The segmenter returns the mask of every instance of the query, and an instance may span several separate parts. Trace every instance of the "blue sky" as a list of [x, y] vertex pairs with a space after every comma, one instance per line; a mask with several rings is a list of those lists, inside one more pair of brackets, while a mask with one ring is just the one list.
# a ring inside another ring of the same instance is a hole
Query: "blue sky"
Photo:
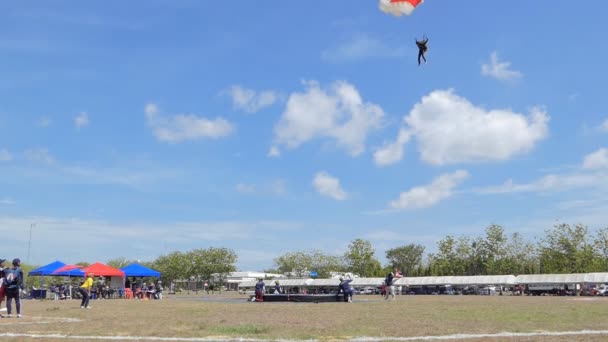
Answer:
[[[479, 236], [493, 222], [533, 240], [556, 222], [583, 223], [594, 229], [606, 226], [608, 201], [608, 113], [604, 99], [608, 47], [605, 42], [607, 4], [598, 1], [577, 5], [565, 1], [501, 2], [475, 0], [467, 3], [427, 0], [411, 16], [395, 17], [378, 10], [378, 1], [178, 1], [151, 0], [122, 2], [22, 1], [4, 6], [0, 15], [0, 227], [4, 240], [2, 258], [26, 257], [32, 224], [30, 263], [102, 261], [121, 256], [149, 261], [168, 251], [223, 246], [236, 250], [241, 271], [271, 268], [274, 258], [288, 251], [316, 248], [341, 255], [354, 238], [371, 240], [382, 263], [386, 249], [409, 243], [423, 244], [432, 253], [438, 240], [448, 235]], [[418, 67], [414, 37], [429, 36], [428, 64]]]

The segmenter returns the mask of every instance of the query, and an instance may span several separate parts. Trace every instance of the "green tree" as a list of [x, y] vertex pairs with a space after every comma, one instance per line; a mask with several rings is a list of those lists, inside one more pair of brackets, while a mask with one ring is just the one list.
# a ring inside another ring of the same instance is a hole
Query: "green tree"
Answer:
[[504, 274], [508, 267], [507, 252], [507, 247], [508, 239], [504, 232], [504, 229], [498, 225], [494, 224], [486, 228], [486, 238], [480, 241], [480, 247], [481, 261], [483, 264], [484, 274], [496, 275], [499, 274]]
[[443, 276], [448, 275], [454, 275], [456, 274], [454, 266], [456, 265], [457, 257], [456, 250], [456, 241], [453, 236], [447, 236], [438, 242], [438, 249], [437, 253], [429, 255], [431, 271], [433, 275]]
[[[126, 258], [121, 256], [122, 257], [115, 258], [110, 260], [106, 263], [107, 265], [115, 268], [120, 269], [124, 267], [137, 262], [136, 260], [130, 260]], [[141, 262], [138, 263], [142, 264]]]
[[539, 265], [539, 261], [535, 246], [530, 242], [525, 240], [521, 234], [517, 233], [513, 233], [507, 245], [507, 267], [504, 274], [512, 274], [516, 275], [525, 274], [535, 274], [540, 272]]
[[567, 224], [560, 224], [555, 226], [553, 230], [548, 230], [545, 237], [541, 242], [539, 246], [540, 254], [540, 263], [542, 273], [584, 273], [594, 271], [595, 250], [589, 241], [588, 228], [582, 224], [578, 224], [573, 227]]
[[160, 272], [163, 283], [168, 284], [175, 280], [181, 280], [188, 279], [192, 273], [192, 262], [188, 259], [186, 254], [178, 251], [174, 251], [166, 255], [163, 255], [157, 258], [152, 264], [152, 268]]
[[598, 258], [597, 262], [598, 266], [598, 271], [604, 272], [608, 271], [608, 227], [604, 227], [606, 228], [599, 229], [596, 234], [594, 241], [594, 245]]
[[425, 249], [423, 246], [415, 244], [410, 244], [403, 246], [394, 248], [386, 251], [386, 257], [389, 261], [390, 267], [400, 269], [404, 275], [411, 275], [413, 271], [419, 269], [421, 266], [423, 254]]
[[310, 271], [316, 271], [321, 278], [329, 277], [331, 272], [339, 272], [344, 270], [345, 268], [343, 260], [337, 256], [328, 255], [318, 250], [312, 250], [310, 251], [299, 251], [287, 253], [275, 259], [274, 261], [276, 269], [279, 273], [290, 273], [298, 278], [304, 278], [308, 277]]
[[344, 254], [344, 258], [348, 271], [355, 273], [362, 277], [370, 277], [377, 276], [382, 274], [382, 268], [380, 263], [375, 256], [375, 251], [370, 241], [360, 239], [356, 239], [351, 242], [348, 247], [348, 251]]
[[304, 251], [297, 251], [295, 252], [289, 252], [273, 260], [278, 271], [282, 273], [289, 273], [298, 278], [304, 278], [308, 276], [308, 272], [312, 269], [313, 265], [312, 257], [310, 252]]

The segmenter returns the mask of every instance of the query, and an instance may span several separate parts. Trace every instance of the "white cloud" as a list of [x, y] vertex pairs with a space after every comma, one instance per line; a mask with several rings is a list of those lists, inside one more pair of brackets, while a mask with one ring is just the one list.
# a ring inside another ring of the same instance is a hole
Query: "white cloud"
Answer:
[[313, 185], [318, 192], [322, 195], [328, 197], [341, 201], [347, 199], [348, 195], [341, 187], [339, 179], [334, 177], [323, 171], [317, 173], [313, 181]]
[[48, 117], [44, 116], [40, 118], [39, 119], [36, 124], [41, 127], [46, 127], [50, 126], [51, 122], [51, 121]]
[[4, 162], [11, 161], [13, 158], [12, 154], [6, 149], [0, 149], [0, 162]]
[[[415, 136], [421, 157], [426, 162], [437, 165], [466, 162], [495, 161], [506, 160], [529, 151], [541, 140], [547, 136], [549, 116], [540, 108], [533, 108], [528, 116], [504, 109], [487, 110], [474, 105], [466, 99], [455, 94], [453, 90], [435, 90], [421, 99], [404, 119], [405, 125], [403, 129]], [[400, 133], [400, 139], [388, 146], [393, 153], [383, 151], [384, 155], [382, 166], [400, 160], [400, 150], [407, 139], [401, 137], [406, 133]]]
[[508, 69], [512, 66], [510, 62], [504, 62], [499, 60], [498, 54], [495, 50], [491, 55], [489, 64], [482, 64], [481, 68], [481, 72], [483, 76], [491, 77], [501, 81], [510, 81], [519, 79], [524, 76], [521, 72]]
[[79, 115], [74, 118], [74, 123], [77, 129], [78, 128], [79, 129], [83, 127], [88, 126], [90, 122], [89, 119], [88, 114], [85, 112], [81, 112]]
[[382, 148], [378, 149], [374, 154], [374, 158], [376, 165], [381, 166], [385, 166], [393, 164], [399, 161], [403, 158], [403, 153], [404, 145], [409, 141], [411, 137], [411, 133], [406, 130], [402, 128], [399, 132], [397, 139], [395, 142], [385, 144]]
[[608, 148], [602, 148], [584, 157], [583, 166], [586, 169], [598, 169], [602, 168], [604, 169], [608, 169]]
[[191, 114], [180, 114], [169, 117], [165, 117], [158, 114], [158, 107], [154, 104], [148, 104], [145, 108], [145, 113], [149, 127], [153, 130], [154, 134], [159, 141], [173, 143], [177, 143], [189, 140], [196, 140], [206, 138], [220, 138], [231, 134], [234, 130], [233, 125], [225, 119], [219, 117], [212, 120]]
[[281, 153], [278, 147], [274, 146], [272, 146], [269, 150], [267, 154], [268, 157], [280, 157]]
[[239, 193], [247, 194], [251, 194], [255, 193], [256, 189], [256, 186], [253, 184], [248, 184], [240, 183], [238, 184], [237, 184], [236, 188]]
[[358, 60], [378, 58], [399, 58], [405, 56], [407, 53], [408, 49], [403, 46], [393, 47], [377, 39], [364, 35], [354, 37], [349, 41], [343, 43], [334, 47], [324, 50], [321, 55], [321, 59], [328, 62], [354, 61]]
[[515, 193], [538, 192], [562, 191], [581, 188], [595, 187], [608, 183], [607, 175], [600, 173], [575, 173], [571, 174], [552, 174], [546, 175], [539, 179], [528, 183], [517, 184], [511, 178], [501, 185], [475, 189], [475, 192], [483, 194], [498, 194]]
[[310, 140], [323, 137], [335, 139], [337, 145], [345, 149], [353, 156], [361, 154], [365, 149], [365, 142], [370, 131], [380, 127], [384, 113], [381, 107], [372, 103], [364, 103], [357, 89], [352, 85], [346, 82], [335, 82], [328, 90], [322, 89], [316, 81], [305, 82], [306, 90], [302, 93], [293, 93], [289, 96], [285, 110], [280, 120], [275, 127], [275, 146], [282, 144], [293, 149]]
[[48, 164], [55, 164], [55, 161], [56, 162], [54, 158], [49, 152], [47, 148], [35, 148], [33, 149], [27, 149], [24, 153], [26, 159], [30, 161], [39, 163]]
[[463, 170], [458, 170], [458, 171], [448, 174], [441, 175], [428, 185], [415, 187], [407, 191], [400, 194], [399, 199], [390, 202], [389, 204], [391, 208], [401, 210], [411, 210], [427, 208], [432, 206], [452, 196], [452, 190], [469, 177], [469, 173]]
[[608, 185], [608, 155], [608, 149], [603, 148], [584, 157], [582, 165], [578, 167], [577, 171], [566, 174], [548, 174], [537, 180], [526, 183], [515, 183], [512, 178], [497, 186], [492, 186], [474, 189], [474, 192], [485, 194], [499, 194], [512, 193], [563, 191], [584, 188], [598, 188]]
[[266, 90], [267, 91], [256, 92], [255, 90], [244, 88], [238, 85], [236, 85], [231, 87], [229, 93], [232, 98], [234, 107], [249, 113], [254, 113], [264, 108], [272, 105], [276, 102], [278, 97], [275, 92]]
[[0, 205], [12, 205], [16, 203], [15, 201], [9, 198], [3, 198], [5, 199], [0, 199]]
[[605, 132], [608, 132], [608, 119], [607, 119], [601, 124], [600, 129], [601, 130]]

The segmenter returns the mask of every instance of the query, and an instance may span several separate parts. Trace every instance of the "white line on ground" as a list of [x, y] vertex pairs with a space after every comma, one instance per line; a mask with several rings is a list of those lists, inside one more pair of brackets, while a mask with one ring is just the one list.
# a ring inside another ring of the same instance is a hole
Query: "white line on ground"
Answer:
[[[545, 332], [518, 333], [506, 332], [490, 334], [459, 334], [435, 336], [392, 337], [358, 337], [346, 340], [348, 341], [359, 342], [390, 341], [425, 341], [474, 339], [495, 338], [563, 336], [598, 335], [608, 335], [608, 330], [583, 330], [579, 331]], [[52, 339], [93, 340], [109, 340], [132, 341], [166, 341], [189, 342], [230, 341], [256, 342], [271, 341], [283, 341], [296, 342], [299, 340], [269, 340], [250, 338], [203, 337], [166, 337], [144, 336], [88, 336], [53, 334], [36, 334], [14, 333], [0, 333], [0, 337], [10, 337], [8, 338], [22, 337]]]

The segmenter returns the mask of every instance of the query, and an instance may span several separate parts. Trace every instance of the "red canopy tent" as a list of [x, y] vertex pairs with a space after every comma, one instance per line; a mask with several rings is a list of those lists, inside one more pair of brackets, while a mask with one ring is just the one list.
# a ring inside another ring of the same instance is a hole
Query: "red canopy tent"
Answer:
[[114, 268], [104, 264], [98, 262], [81, 269], [86, 274], [92, 273], [96, 276], [113, 277], [120, 277], [124, 278], [126, 276], [122, 270]]

